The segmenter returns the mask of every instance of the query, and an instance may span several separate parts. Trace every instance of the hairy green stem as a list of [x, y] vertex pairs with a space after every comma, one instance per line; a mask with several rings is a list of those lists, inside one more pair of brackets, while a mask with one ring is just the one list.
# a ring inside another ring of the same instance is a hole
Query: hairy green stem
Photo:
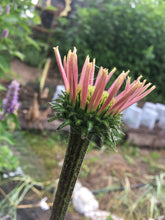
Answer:
[[50, 218], [50, 220], [63, 220], [65, 216], [72, 194], [82, 163], [88, 147], [90, 141], [90, 137], [88, 137], [84, 139], [81, 138], [81, 131], [75, 128], [71, 127], [70, 136], [68, 145], [63, 165], [59, 181], [58, 186], [55, 197]]

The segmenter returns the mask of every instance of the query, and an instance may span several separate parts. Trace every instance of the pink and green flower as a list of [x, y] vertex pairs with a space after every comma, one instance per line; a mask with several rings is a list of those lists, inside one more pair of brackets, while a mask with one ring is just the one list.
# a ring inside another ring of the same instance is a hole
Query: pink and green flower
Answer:
[[[62, 119], [63, 123], [59, 126], [59, 130], [66, 125], [70, 125], [70, 133], [69, 140], [63, 165], [51, 213], [50, 220], [63, 220], [77, 179], [82, 163], [90, 142], [94, 137], [98, 137], [102, 142], [116, 150], [115, 145], [116, 141], [121, 135], [121, 131], [120, 127], [121, 121], [120, 113], [128, 107], [141, 99], [147, 95], [153, 90], [155, 89], [155, 86], [150, 87], [150, 83], [146, 84], [146, 80], [140, 81], [142, 77], [141, 76], [131, 83], [130, 77], [128, 77], [129, 71], [121, 73], [112, 84], [109, 89], [106, 89], [107, 84], [116, 70], [115, 68], [109, 73], [107, 69], [100, 67], [98, 74], [95, 81], [95, 58], [91, 63], [88, 55], [82, 68], [80, 76], [78, 70], [78, 60], [75, 47], [73, 51], [69, 51], [67, 56], [64, 56], [63, 63], [57, 46], [54, 49], [58, 66], [65, 86], [66, 91], [61, 95], [59, 99], [51, 103], [52, 109], [55, 110], [55, 115], [49, 120]], [[125, 88], [121, 90], [122, 89], [125, 80], [126, 82]]]
[[[58, 66], [65, 86], [66, 91], [69, 95], [70, 100], [74, 106], [75, 105], [80, 92], [80, 108], [85, 109], [89, 112], [96, 111], [98, 115], [104, 113], [106, 114], [117, 115], [127, 108], [131, 105], [140, 100], [150, 93], [151, 91], [155, 89], [155, 85], [150, 88], [151, 83], [145, 84], [147, 80], [140, 81], [141, 76], [136, 80], [131, 83], [129, 77], [127, 78], [129, 71], [125, 72], [122, 72], [112, 84], [108, 90], [105, 89], [108, 82], [111, 78], [116, 69], [114, 68], [109, 74], [107, 69], [100, 67], [95, 83], [94, 81], [95, 63], [95, 58], [91, 63], [88, 55], [85, 61], [81, 73], [79, 81], [78, 78], [78, 61], [75, 47], [72, 53], [71, 49], [68, 53], [67, 58], [65, 55], [64, 60], [62, 65], [62, 63], [58, 47], [55, 47], [54, 49]], [[125, 80], [126, 80], [126, 85], [123, 91], [119, 92], [119, 91]], [[99, 104], [101, 100], [101, 105]]]

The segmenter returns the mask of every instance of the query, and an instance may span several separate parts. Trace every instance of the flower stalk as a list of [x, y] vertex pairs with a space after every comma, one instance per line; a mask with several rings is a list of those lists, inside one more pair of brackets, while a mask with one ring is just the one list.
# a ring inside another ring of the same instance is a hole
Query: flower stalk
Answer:
[[85, 139], [81, 139], [81, 131], [79, 131], [79, 128], [73, 127], [71, 127], [70, 136], [68, 146], [66, 152], [65, 158], [60, 177], [57, 190], [56, 193], [55, 201], [54, 201], [51, 215], [50, 220], [63, 220], [70, 201], [75, 184], [79, 173], [80, 169], [82, 163], [88, 147], [89, 142], [91, 137], [90, 136]]

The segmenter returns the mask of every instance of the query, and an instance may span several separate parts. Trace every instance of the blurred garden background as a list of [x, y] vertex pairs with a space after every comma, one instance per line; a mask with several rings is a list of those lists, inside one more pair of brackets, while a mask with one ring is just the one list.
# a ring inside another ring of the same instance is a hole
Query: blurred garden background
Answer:
[[[11, 1], [1, 0], [0, 5], [0, 144], [0, 219], [36, 220], [49, 219], [53, 198], [63, 162], [69, 133], [69, 126], [61, 131], [55, 131], [61, 121], [47, 122], [53, 114], [48, 103], [52, 101], [59, 85], [62, 85], [62, 80], [56, 64], [53, 47], [59, 45], [62, 57], [76, 45], [77, 50], [79, 69], [81, 69], [86, 56], [89, 55], [91, 59], [96, 58], [96, 71], [101, 66], [110, 69], [117, 68], [110, 83], [124, 70], [130, 70], [130, 76], [133, 81], [140, 75], [156, 86], [155, 90], [137, 105], [142, 110], [147, 102], [152, 110], [159, 107], [153, 128], [143, 123], [134, 128], [123, 123], [122, 128], [124, 134], [117, 146], [118, 154], [106, 146], [101, 147], [99, 137], [90, 144], [86, 157], [82, 166], [78, 181], [92, 192], [99, 204], [100, 213], [104, 211], [104, 217], [85, 217], [83, 212], [79, 213], [71, 203], [65, 220], [81, 220], [89, 219], [97, 220], [109, 219], [118, 220], [122, 219], [129, 220], [165, 220], [165, 98], [165, 1], [161, 0], [54, 0], [15, 0]], [[18, 93], [18, 106], [13, 110], [4, 107], [6, 100], [9, 100], [9, 86], [14, 81], [16, 88], [10, 94]]]

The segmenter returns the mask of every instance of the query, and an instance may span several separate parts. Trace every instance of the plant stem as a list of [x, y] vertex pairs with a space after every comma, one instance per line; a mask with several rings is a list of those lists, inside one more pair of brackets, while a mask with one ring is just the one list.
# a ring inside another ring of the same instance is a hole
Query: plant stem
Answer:
[[68, 145], [63, 165], [59, 181], [58, 186], [56, 193], [55, 198], [52, 209], [50, 220], [63, 220], [65, 216], [68, 207], [72, 194], [80, 169], [90, 141], [90, 137], [88, 137], [84, 139], [81, 138], [81, 131], [76, 128], [71, 127], [70, 136]]

